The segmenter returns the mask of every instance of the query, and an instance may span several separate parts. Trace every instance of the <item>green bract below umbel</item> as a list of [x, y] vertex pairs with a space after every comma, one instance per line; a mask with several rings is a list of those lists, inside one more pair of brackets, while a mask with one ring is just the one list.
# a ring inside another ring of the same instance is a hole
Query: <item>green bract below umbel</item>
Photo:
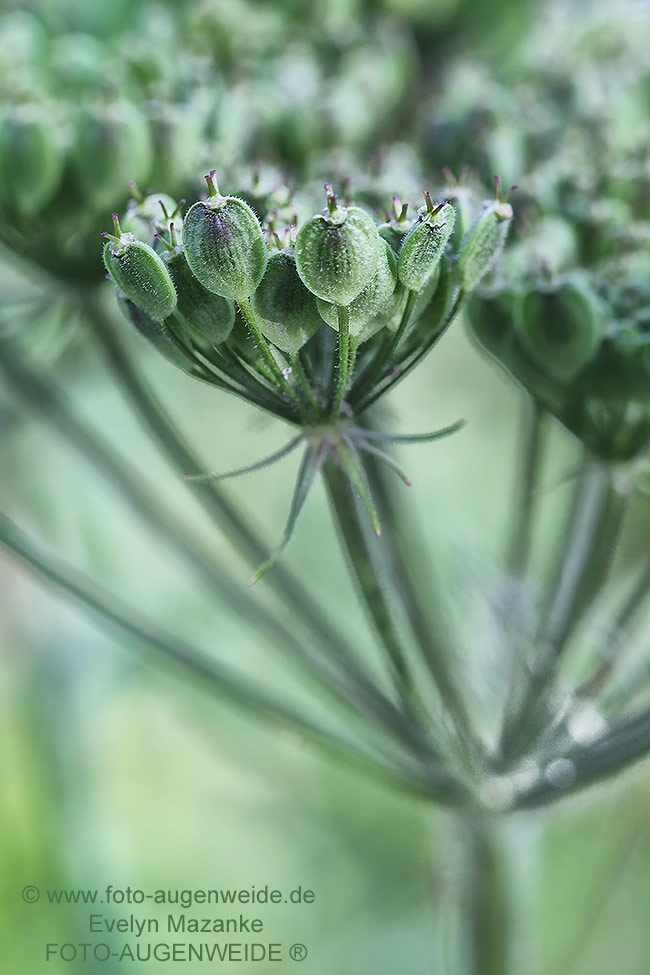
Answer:
[[[207, 177], [208, 197], [191, 205], [183, 217], [172, 199], [156, 193], [130, 203], [122, 228], [115, 214], [113, 234], [107, 234], [104, 259], [128, 320], [174, 365], [224, 391], [228, 391], [295, 425], [300, 433], [278, 457], [304, 441], [306, 446], [287, 531], [264, 571], [286, 543], [312, 482], [327, 459], [333, 457], [367, 508], [377, 533], [379, 526], [359, 457], [365, 450], [396, 469], [381, 447], [392, 436], [377, 434], [362, 424], [363, 413], [418, 365], [445, 332], [475, 286], [491, 268], [505, 239], [512, 215], [511, 206], [498, 200], [482, 205], [472, 194], [474, 221], [462, 238], [454, 234], [458, 198], [436, 202], [425, 192], [425, 205], [411, 217], [408, 204], [393, 198], [394, 214], [376, 214], [348, 199], [340, 203], [330, 184], [326, 184], [326, 207], [301, 223], [291, 220], [291, 204], [285, 201], [281, 210], [242, 189], [230, 196], [220, 193], [213, 171]], [[409, 442], [432, 439], [459, 428], [456, 424], [442, 431], [406, 438]], [[281, 224], [280, 213], [288, 214], [287, 226]]]

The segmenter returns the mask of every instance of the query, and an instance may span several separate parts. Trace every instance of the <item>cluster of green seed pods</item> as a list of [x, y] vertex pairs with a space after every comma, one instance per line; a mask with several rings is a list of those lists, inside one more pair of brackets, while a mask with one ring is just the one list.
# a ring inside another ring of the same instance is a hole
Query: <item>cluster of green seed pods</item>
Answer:
[[[208, 196], [191, 204], [185, 213], [170, 197], [153, 194], [130, 203], [122, 225], [113, 213], [113, 233], [105, 233], [104, 264], [116, 287], [126, 318], [167, 360], [192, 375], [243, 398], [299, 427], [300, 434], [276, 455], [242, 469], [248, 471], [280, 459], [304, 439], [306, 444], [286, 530], [276, 550], [254, 575], [254, 582], [269, 568], [286, 545], [315, 478], [328, 457], [337, 464], [366, 507], [376, 533], [381, 531], [359, 454], [367, 451], [407, 479], [382, 450], [382, 438], [362, 425], [363, 412], [415, 367], [439, 340], [467, 298], [470, 288], [486, 274], [501, 249], [512, 212], [507, 204], [492, 204], [482, 214], [478, 206], [463, 235], [454, 237], [457, 207], [444, 199], [436, 203], [426, 191], [425, 204], [411, 219], [408, 206], [395, 197], [386, 219], [347, 198], [340, 200], [327, 183], [325, 208], [299, 222], [283, 187], [263, 193], [258, 185], [239, 196], [222, 194], [214, 171], [206, 176]], [[456, 423], [443, 431], [406, 438], [407, 442], [438, 439], [462, 426]], [[497, 230], [486, 225], [499, 206]]]
[[553, 414], [597, 455], [609, 460], [627, 461], [650, 447], [650, 332], [644, 320], [618, 318], [603, 277], [593, 280], [583, 271], [523, 282], [517, 288], [510, 285], [477, 296], [469, 306], [469, 320], [473, 335], [532, 395], [544, 409]]
[[[498, 208], [496, 203], [482, 213], [476, 204], [476, 219], [453, 249], [456, 208], [450, 201], [434, 202], [427, 191], [424, 205], [411, 219], [408, 206], [395, 198], [393, 212], [382, 222], [378, 215], [346, 198], [342, 202], [327, 183], [325, 208], [297, 224], [283, 190], [243, 197], [221, 193], [214, 172], [206, 176], [208, 194], [183, 211], [170, 197], [156, 194], [131, 202], [121, 224], [114, 214], [114, 233], [105, 234], [104, 263], [135, 326], [186, 370], [223, 388], [229, 389], [303, 427], [359, 413], [416, 364], [437, 341], [465, 299], [469, 275], [472, 285], [485, 274], [501, 247], [513, 211], [500, 202], [498, 234], [485, 233], [485, 220]], [[289, 221], [283, 232], [277, 228], [281, 212]]]

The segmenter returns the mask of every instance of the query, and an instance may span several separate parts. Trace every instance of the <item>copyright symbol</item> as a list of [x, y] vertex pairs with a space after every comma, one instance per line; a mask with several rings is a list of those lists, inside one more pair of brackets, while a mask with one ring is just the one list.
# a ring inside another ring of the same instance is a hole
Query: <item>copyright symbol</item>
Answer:
[[22, 897], [25, 902], [30, 903], [35, 903], [39, 900], [40, 896], [40, 891], [38, 887], [32, 885], [28, 885], [23, 888], [22, 893]]
[[306, 959], [308, 951], [305, 945], [298, 943], [291, 945], [289, 953], [292, 960], [297, 961], [302, 961]]

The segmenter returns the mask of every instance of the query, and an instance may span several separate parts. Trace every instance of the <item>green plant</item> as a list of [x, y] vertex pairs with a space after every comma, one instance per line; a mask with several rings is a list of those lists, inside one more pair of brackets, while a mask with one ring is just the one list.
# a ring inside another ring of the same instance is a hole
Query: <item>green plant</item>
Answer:
[[[50, 151], [62, 134], [23, 92], [4, 114], [0, 138], [25, 150], [19, 168], [4, 154], [12, 191], [3, 201], [5, 244], [68, 284], [86, 326], [102, 345], [120, 388], [193, 497], [265, 582], [249, 594], [223, 554], [164, 499], [133, 461], [75, 409], [59, 382], [38, 366], [23, 335], [1, 336], [0, 369], [10, 391], [48, 422], [96, 468], [219, 605], [229, 605], [272, 652], [282, 653], [304, 680], [304, 694], [278, 693], [214, 658], [44, 551], [6, 517], [0, 521], [0, 540], [50, 581], [211, 689], [262, 717], [294, 727], [310, 740], [423, 799], [449, 808], [458, 826], [468, 884], [451, 973], [501, 975], [513, 969], [510, 946], [519, 891], [508, 882], [503, 823], [512, 815], [552, 804], [618, 772], [650, 751], [647, 668], [638, 643], [647, 614], [648, 565], [617, 579], [611, 571], [632, 498], [646, 493], [650, 437], [646, 141], [643, 114], [627, 82], [641, 62], [613, 43], [597, 63], [586, 39], [584, 59], [567, 42], [525, 58], [499, 81], [472, 64], [456, 72], [423, 146], [486, 171], [494, 163], [522, 184], [515, 214], [499, 188], [482, 210], [474, 172], [462, 171], [416, 213], [397, 197], [383, 220], [386, 174], [373, 178], [370, 165], [337, 196], [328, 183], [322, 211], [310, 188], [240, 181], [234, 195], [223, 195], [210, 173], [207, 196], [186, 209], [171, 196], [137, 190], [105, 239], [104, 260], [124, 316], [144, 338], [142, 361], [153, 347], [187, 374], [246, 401], [292, 429], [287, 446], [236, 471], [210, 474], [140, 374], [123, 322], [115, 321], [104, 302], [100, 266], [78, 229], [80, 211], [95, 234], [101, 207], [126, 203], [122, 175], [140, 175], [108, 160], [105, 187], [86, 182], [78, 211], [55, 188], [62, 160]], [[479, 573], [499, 656], [489, 705], [458, 662], [470, 642], [478, 674], [484, 634], [448, 622], [444, 593], [424, 569], [407, 493], [391, 476], [408, 482], [393, 447], [438, 439], [463, 423], [430, 434], [394, 435], [382, 409], [385, 395], [415, 369], [465, 308], [473, 338], [515, 378], [521, 396], [522, 436], [513, 470], [514, 498], [503, 560]], [[341, 545], [376, 641], [372, 667], [353, 644], [343, 619], [280, 559], [317, 475], [324, 479]], [[274, 103], [267, 126], [251, 122], [250, 147], [270, 145], [299, 171], [321, 166], [328, 128], [312, 111], [316, 90], [336, 91], [327, 105], [341, 108], [353, 72], [331, 85], [336, 66], [355, 57], [334, 33], [323, 41], [322, 73], [297, 112], [291, 98]], [[284, 458], [301, 445], [304, 451], [286, 527], [273, 554], [221, 482]], [[274, 9], [251, 47], [221, 27], [227, 10], [206, 5], [191, 13], [200, 52], [220, 42], [225, 71], [257, 56], [276, 66], [285, 22]], [[540, 530], [540, 497], [548, 481], [544, 439], [556, 420], [577, 456], [565, 528], [547, 541]], [[379, 117], [332, 112], [331, 118], [355, 131], [346, 141], [352, 156], [372, 143]], [[31, 230], [36, 211], [56, 222], [65, 247], [60, 251]], [[587, 102], [596, 71], [605, 76], [618, 112]], [[66, 144], [66, 159], [77, 158], [98, 123], [94, 113]], [[157, 64], [133, 55], [132, 92]], [[185, 167], [181, 186], [160, 167], [156, 180], [175, 193], [194, 183]], [[265, 87], [268, 78], [251, 77], [225, 99]], [[403, 93], [398, 49], [390, 105]], [[72, 62], [92, 76], [92, 59], [81, 49]], [[604, 599], [608, 627], [601, 633], [593, 620]], [[119, 123], [128, 129], [131, 110], [119, 101]], [[299, 59], [292, 66], [303, 81], [309, 66]], [[327, 701], [331, 721], [310, 705]], [[356, 66], [364, 76], [364, 44]]]

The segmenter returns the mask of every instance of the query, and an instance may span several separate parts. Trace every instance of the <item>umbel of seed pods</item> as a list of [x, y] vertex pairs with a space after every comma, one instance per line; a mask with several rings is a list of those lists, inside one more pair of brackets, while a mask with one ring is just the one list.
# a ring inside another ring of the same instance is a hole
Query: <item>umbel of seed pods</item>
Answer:
[[504, 243], [512, 216], [512, 207], [497, 194], [470, 226], [465, 205], [462, 210], [451, 202], [434, 203], [425, 191], [425, 205], [410, 219], [407, 206], [394, 197], [394, 210], [382, 225], [360, 206], [342, 205], [326, 183], [326, 206], [297, 229], [292, 223], [283, 237], [263, 229], [255, 212], [243, 198], [221, 195], [213, 172], [206, 177], [208, 197], [193, 204], [183, 218], [173, 201], [155, 194], [133, 201], [121, 225], [113, 214], [114, 233], [105, 235], [104, 261], [128, 318], [168, 359], [191, 374], [238, 395], [298, 426], [301, 433], [277, 454], [241, 470], [249, 471], [281, 458], [304, 441], [305, 449], [288, 521], [281, 543], [253, 581], [277, 558], [291, 536], [298, 514], [323, 463], [329, 459], [339, 464], [367, 508], [377, 535], [380, 530], [361, 458], [365, 451], [384, 461], [409, 483], [384, 449], [385, 443], [433, 440], [459, 429], [463, 421], [436, 433], [400, 438], [370, 430], [355, 420], [422, 359], [442, 335], [468, 295], [493, 264]]

